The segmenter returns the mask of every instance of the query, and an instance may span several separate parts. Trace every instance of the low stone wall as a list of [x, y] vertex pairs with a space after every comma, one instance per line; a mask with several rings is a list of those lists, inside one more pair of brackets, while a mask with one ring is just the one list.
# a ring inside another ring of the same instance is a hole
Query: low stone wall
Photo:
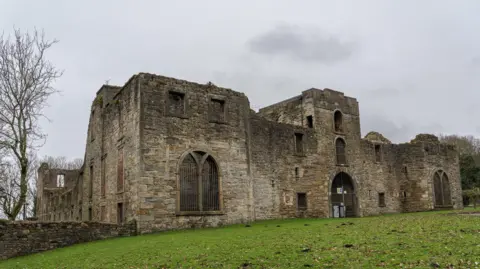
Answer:
[[122, 225], [93, 222], [46, 222], [24, 221], [11, 222], [9, 221], [0, 221], [0, 260], [4, 260], [10, 258], [44, 251], [80, 243], [122, 236], [129, 236], [136, 235], [136, 223], [132, 222]]

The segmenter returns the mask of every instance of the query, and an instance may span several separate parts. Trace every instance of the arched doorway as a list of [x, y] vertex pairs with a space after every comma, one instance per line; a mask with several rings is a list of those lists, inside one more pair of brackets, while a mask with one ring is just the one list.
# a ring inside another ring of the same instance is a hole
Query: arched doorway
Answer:
[[355, 187], [352, 178], [348, 174], [344, 172], [339, 172], [334, 178], [331, 185], [331, 195], [330, 200], [331, 202], [332, 216], [336, 218], [334, 210], [335, 206], [344, 205], [345, 207], [345, 217], [355, 217], [357, 214], [356, 206], [356, 202]]
[[435, 172], [433, 180], [434, 202], [435, 207], [450, 207], [452, 206], [451, 197], [450, 186], [447, 174], [444, 171], [440, 170], [436, 172]]

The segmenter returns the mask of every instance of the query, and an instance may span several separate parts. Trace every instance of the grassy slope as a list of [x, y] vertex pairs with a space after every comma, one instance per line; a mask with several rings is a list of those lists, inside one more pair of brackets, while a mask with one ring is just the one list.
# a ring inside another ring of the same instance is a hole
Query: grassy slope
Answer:
[[[452, 263], [457, 268], [480, 268], [480, 217], [453, 215], [446, 215], [444, 211], [423, 213], [403, 214], [352, 219], [301, 219], [257, 222], [248, 227], [237, 225], [224, 228], [168, 232], [164, 233], [93, 242], [0, 262], [0, 268], [201, 268], [236, 268], [250, 264], [251, 268], [302, 268], [306, 267], [325, 268], [367, 268], [381, 266], [401, 268], [430, 268], [439, 264], [441, 269]], [[354, 245], [350, 247], [344, 247], [348, 244]]]

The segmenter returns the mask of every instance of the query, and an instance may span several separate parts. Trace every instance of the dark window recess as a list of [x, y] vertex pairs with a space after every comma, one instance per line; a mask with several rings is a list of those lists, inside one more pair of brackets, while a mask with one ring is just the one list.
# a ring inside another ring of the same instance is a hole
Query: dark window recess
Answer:
[[102, 159], [101, 162], [102, 175], [101, 176], [101, 197], [104, 198], [105, 198], [106, 194], [106, 184], [105, 180], [106, 174], [105, 168], [106, 170], [105, 163], [105, 159]]
[[386, 206], [385, 201], [385, 193], [379, 193], [379, 207], [384, 207]]
[[451, 206], [451, 192], [450, 187], [449, 180], [446, 174], [442, 171], [439, 171], [435, 173], [434, 178], [434, 183], [433, 181], [434, 186], [435, 206]]
[[343, 117], [341, 112], [340, 111], [336, 111], [334, 114], [334, 127], [336, 132], [342, 132], [343, 130]]
[[307, 121], [307, 124], [308, 128], [313, 128], [313, 116], [310, 115], [306, 117]]
[[408, 172], [407, 166], [403, 166], [403, 173], [407, 174]]
[[404, 190], [403, 192], [403, 198], [406, 198], [407, 196], [407, 194]]
[[306, 210], [307, 208], [307, 204], [306, 193], [297, 193], [297, 206], [299, 210]]
[[106, 219], [106, 213], [105, 206], [101, 206], [101, 221], [105, 221]]
[[295, 176], [298, 180], [299, 176], [299, 167], [295, 167]]
[[184, 93], [174, 92], [169, 92], [168, 97], [168, 110], [169, 114], [176, 115], [184, 115], [185, 113], [185, 95]]
[[118, 203], [117, 206], [117, 222], [118, 224], [122, 224], [124, 221], [124, 212], [123, 203]]
[[124, 156], [123, 153], [123, 149], [121, 149], [118, 151], [117, 170], [117, 192], [121, 192], [124, 191], [124, 164], [123, 160]]
[[89, 208], [88, 211], [88, 220], [91, 221], [92, 221], [93, 213], [92, 212], [92, 208]]
[[381, 146], [379, 145], [375, 145], [375, 158], [376, 162], [380, 162], [381, 160]]
[[89, 198], [92, 199], [93, 193], [93, 188], [94, 174], [94, 170], [93, 166], [94, 165], [90, 166], [90, 180], [89, 185], [90, 183], [89, 188]]
[[211, 121], [222, 122], [226, 121], [225, 120], [225, 100], [211, 99], [210, 108], [210, 117]]
[[295, 153], [298, 154], [302, 155], [304, 151], [303, 148], [303, 134], [299, 133], [295, 133]]
[[336, 154], [337, 164], [343, 165], [341, 164], [346, 164], [346, 153], [345, 146], [346, 148], [345, 142], [343, 139], [339, 138], [337, 138], [335, 143], [336, 149]]

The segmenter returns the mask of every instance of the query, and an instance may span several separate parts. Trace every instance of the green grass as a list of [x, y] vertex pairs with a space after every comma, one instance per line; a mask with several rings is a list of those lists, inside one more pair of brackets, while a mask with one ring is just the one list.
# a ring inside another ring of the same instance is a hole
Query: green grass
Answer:
[[427, 212], [423, 213], [401, 214], [362, 218], [340, 219], [299, 219], [257, 222], [248, 227], [244, 225], [235, 225], [227, 227], [198, 230], [177, 231], [92, 242], [0, 262], [0, 268], [238, 268], [243, 266], [251, 268], [369, 268], [382, 266], [389, 268], [430, 268], [434, 267], [447, 268], [451, 264], [458, 268], [480, 268], [480, 217], [448, 214], [448, 212]]

